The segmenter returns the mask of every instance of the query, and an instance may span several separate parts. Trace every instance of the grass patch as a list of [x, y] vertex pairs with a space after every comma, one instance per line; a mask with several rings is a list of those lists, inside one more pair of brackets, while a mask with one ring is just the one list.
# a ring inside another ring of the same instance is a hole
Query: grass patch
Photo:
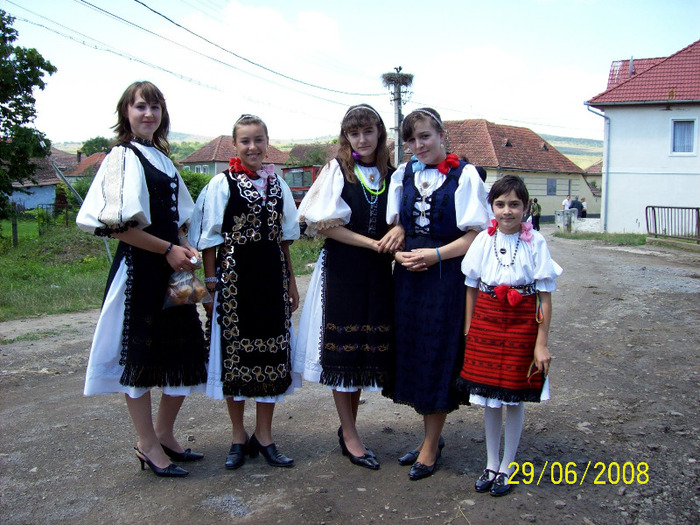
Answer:
[[[49, 228], [45, 235], [39, 236], [36, 223], [27, 222], [21, 230], [27, 233], [20, 236], [19, 245], [14, 249], [11, 244], [11, 235], [3, 224], [0, 240], [0, 273], [2, 280], [0, 291], [0, 322], [45, 314], [65, 313], [101, 307], [109, 267], [103, 240], [81, 231], [75, 226], [64, 227], [56, 225]], [[306, 266], [317, 259], [324, 240], [302, 238], [291, 245], [290, 252], [295, 274], [302, 275], [312, 271]], [[109, 240], [111, 254], [116, 252], [117, 240]]]
[[0, 339], [0, 346], [17, 342], [28, 341], [35, 341], [40, 340], [46, 337], [55, 336], [59, 335], [61, 333], [57, 331], [48, 330], [50, 331], [43, 331], [28, 333], [22, 335], [14, 338], [8, 339]]
[[621, 233], [582, 232], [571, 233], [561, 232], [555, 232], [553, 236], [561, 238], [579, 240], [591, 240], [600, 241], [606, 244], [636, 246], [645, 245], [647, 237], [643, 234]]
[[325, 239], [321, 238], [313, 238], [303, 236], [293, 243], [290, 248], [290, 254], [295, 275], [302, 275], [312, 273], [313, 269], [308, 266], [311, 263], [315, 263], [317, 260]]

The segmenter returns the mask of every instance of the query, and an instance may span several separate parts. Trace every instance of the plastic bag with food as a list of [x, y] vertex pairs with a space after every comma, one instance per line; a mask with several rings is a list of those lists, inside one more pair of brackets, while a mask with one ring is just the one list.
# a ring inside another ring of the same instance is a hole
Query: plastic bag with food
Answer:
[[174, 272], [170, 278], [164, 303], [164, 308], [188, 304], [204, 303], [211, 302], [212, 299], [206, 288], [193, 272], [190, 271]]

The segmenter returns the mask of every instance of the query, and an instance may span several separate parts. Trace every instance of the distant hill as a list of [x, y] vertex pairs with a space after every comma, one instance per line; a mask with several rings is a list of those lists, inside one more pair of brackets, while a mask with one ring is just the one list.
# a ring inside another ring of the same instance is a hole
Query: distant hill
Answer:
[[584, 169], [603, 159], [603, 146], [604, 142], [600, 140], [581, 138], [565, 137], [541, 134], [540, 136], [555, 147], [557, 150], [568, 158], [578, 166]]

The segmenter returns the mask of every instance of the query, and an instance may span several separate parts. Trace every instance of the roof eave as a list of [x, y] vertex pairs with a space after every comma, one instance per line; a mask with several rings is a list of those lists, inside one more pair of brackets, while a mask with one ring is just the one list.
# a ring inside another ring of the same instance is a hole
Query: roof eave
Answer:
[[643, 101], [606, 102], [596, 102], [586, 101], [583, 105], [599, 108], [609, 106], [624, 106], [647, 105], [659, 105], [682, 104], [700, 104], [700, 99], [689, 99], [679, 100], [673, 99], [675, 100], [665, 100]]

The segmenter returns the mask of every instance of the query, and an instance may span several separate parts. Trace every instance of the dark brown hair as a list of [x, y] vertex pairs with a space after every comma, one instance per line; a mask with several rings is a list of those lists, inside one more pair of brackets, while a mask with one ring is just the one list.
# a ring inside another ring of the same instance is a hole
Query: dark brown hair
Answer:
[[427, 119], [433, 128], [438, 133], [443, 133], [446, 137], [446, 130], [445, 130], [440, 116], [438, 112], [431, 108], [426, 107], [416, 109], [404, 118], [401, 129], [403, 141], [408, 141], [411, 137], [413, 135], [416, 123]]
[[138, 81], [131, 84], [123, 93], [116, 107], [117, 119], [117, 123], [112, 128], [116, 133], [118, 143], [129, 142], [133, 137], [133, 133], [129, 122], [128, 113], [128, 107], [134, 103], [137, 94], [140, 93], [141, 97], [149, 104], [158, 103], [161, 107], [161, 121], [153, 136], [153, 142], [155, 147], [167, 156], [170, 152], [170, 147], [167, 138], [169, 132], [170, 120], [164, 96], [160, 90], [152, 83], [147, 81]]
[[375, 153], [376, 159], [376, 166], [380, 173], [382, 180], [386, 177], [391, 166], [390, 155], [387, 145], [387, 130], [379, 114], [369, 104], [359, 104], [349, 108], [342, 121], [338, 142], [339, 146], [337, 157], [347, 181], [351, 183], [357, 183], [357, 178], [354, 172], [355, 160], [352, 154], [352, 147], [347, 137], [348, 133], [363, 127], [375, 125], [378, 130], [378, 141]]
[[514, 191], [519, 200], [523, 201], [523, 206], [526, 208], [529, 201], [529, 193], [523, 179], [515, 175], [507, 175], [494, 182], [488, 194], [487, 199], [488, 203], [492, 206], [494, 201], [500, 196]]

